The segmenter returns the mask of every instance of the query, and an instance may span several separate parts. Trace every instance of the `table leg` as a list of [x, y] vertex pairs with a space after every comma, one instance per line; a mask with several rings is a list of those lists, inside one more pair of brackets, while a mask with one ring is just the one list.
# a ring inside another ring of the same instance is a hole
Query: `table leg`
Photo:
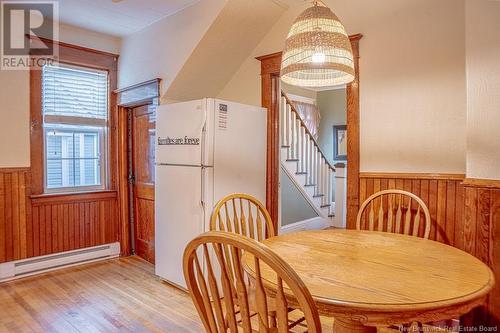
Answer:
[[339, 318], [335, 318], [333, 325], [333, 332], [336, 333], [376, 333], [377, 331], [376, 327], [365, 326], [359, 322], [346, 319]]

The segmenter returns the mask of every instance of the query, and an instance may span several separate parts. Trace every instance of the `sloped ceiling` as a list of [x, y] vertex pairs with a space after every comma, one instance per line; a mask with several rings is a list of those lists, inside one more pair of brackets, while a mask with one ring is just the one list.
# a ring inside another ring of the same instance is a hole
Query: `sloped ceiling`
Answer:
[[209, 29], [183, 66], [166, 92], [162, 99], [178, 101], [217, 96], [248, 56], [287, 8], [281, 3], [269, 0], [229, 0]]

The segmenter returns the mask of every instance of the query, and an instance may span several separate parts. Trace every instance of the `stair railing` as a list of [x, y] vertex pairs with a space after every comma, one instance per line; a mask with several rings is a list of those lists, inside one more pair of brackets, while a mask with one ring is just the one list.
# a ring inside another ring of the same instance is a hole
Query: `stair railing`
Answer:
[[[329, 162], [320, 148], [317, 142], [307, 127], [285, 92], [281, 91], [280, 117], [281, 121], [281, 138], [282, 146], [289, 148], [287, 154], [287, 160], [298, 162], [298, 173], [306, 176], [306, 186], [314, 186], [314, 197], [321, 197], [321, 207], [331, 207], [334, 200], [334, 187], [333, 183], [336, 170]], [[334, 212], [330, 208], [329, 212]]]

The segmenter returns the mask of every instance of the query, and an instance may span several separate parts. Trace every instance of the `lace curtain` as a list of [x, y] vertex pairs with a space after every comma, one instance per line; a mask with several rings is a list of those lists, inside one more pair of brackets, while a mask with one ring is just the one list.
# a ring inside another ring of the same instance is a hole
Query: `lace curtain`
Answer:
[[304, 122], [307, 128], [314, 138], [317, 139], [318, 137], [320, 121], [321, 116], [320, 115], [320, 111], [318, 107], [313, 104], [296, 101], [292, 101], [295, 108]]

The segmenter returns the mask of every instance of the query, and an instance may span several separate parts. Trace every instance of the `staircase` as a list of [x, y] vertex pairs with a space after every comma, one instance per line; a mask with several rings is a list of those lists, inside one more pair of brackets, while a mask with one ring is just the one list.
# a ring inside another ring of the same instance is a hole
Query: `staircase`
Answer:
[[281, 149], [280, 154], [281, 166], [311, 206], [327, 225], [338, 227], [345, 227], [344, 205], [345, 201], [345, 168], [337, 169], [328, 162], [317, 143], [294, 107], [284, 92], [282, 91], [280, 105], [280, 135]]

